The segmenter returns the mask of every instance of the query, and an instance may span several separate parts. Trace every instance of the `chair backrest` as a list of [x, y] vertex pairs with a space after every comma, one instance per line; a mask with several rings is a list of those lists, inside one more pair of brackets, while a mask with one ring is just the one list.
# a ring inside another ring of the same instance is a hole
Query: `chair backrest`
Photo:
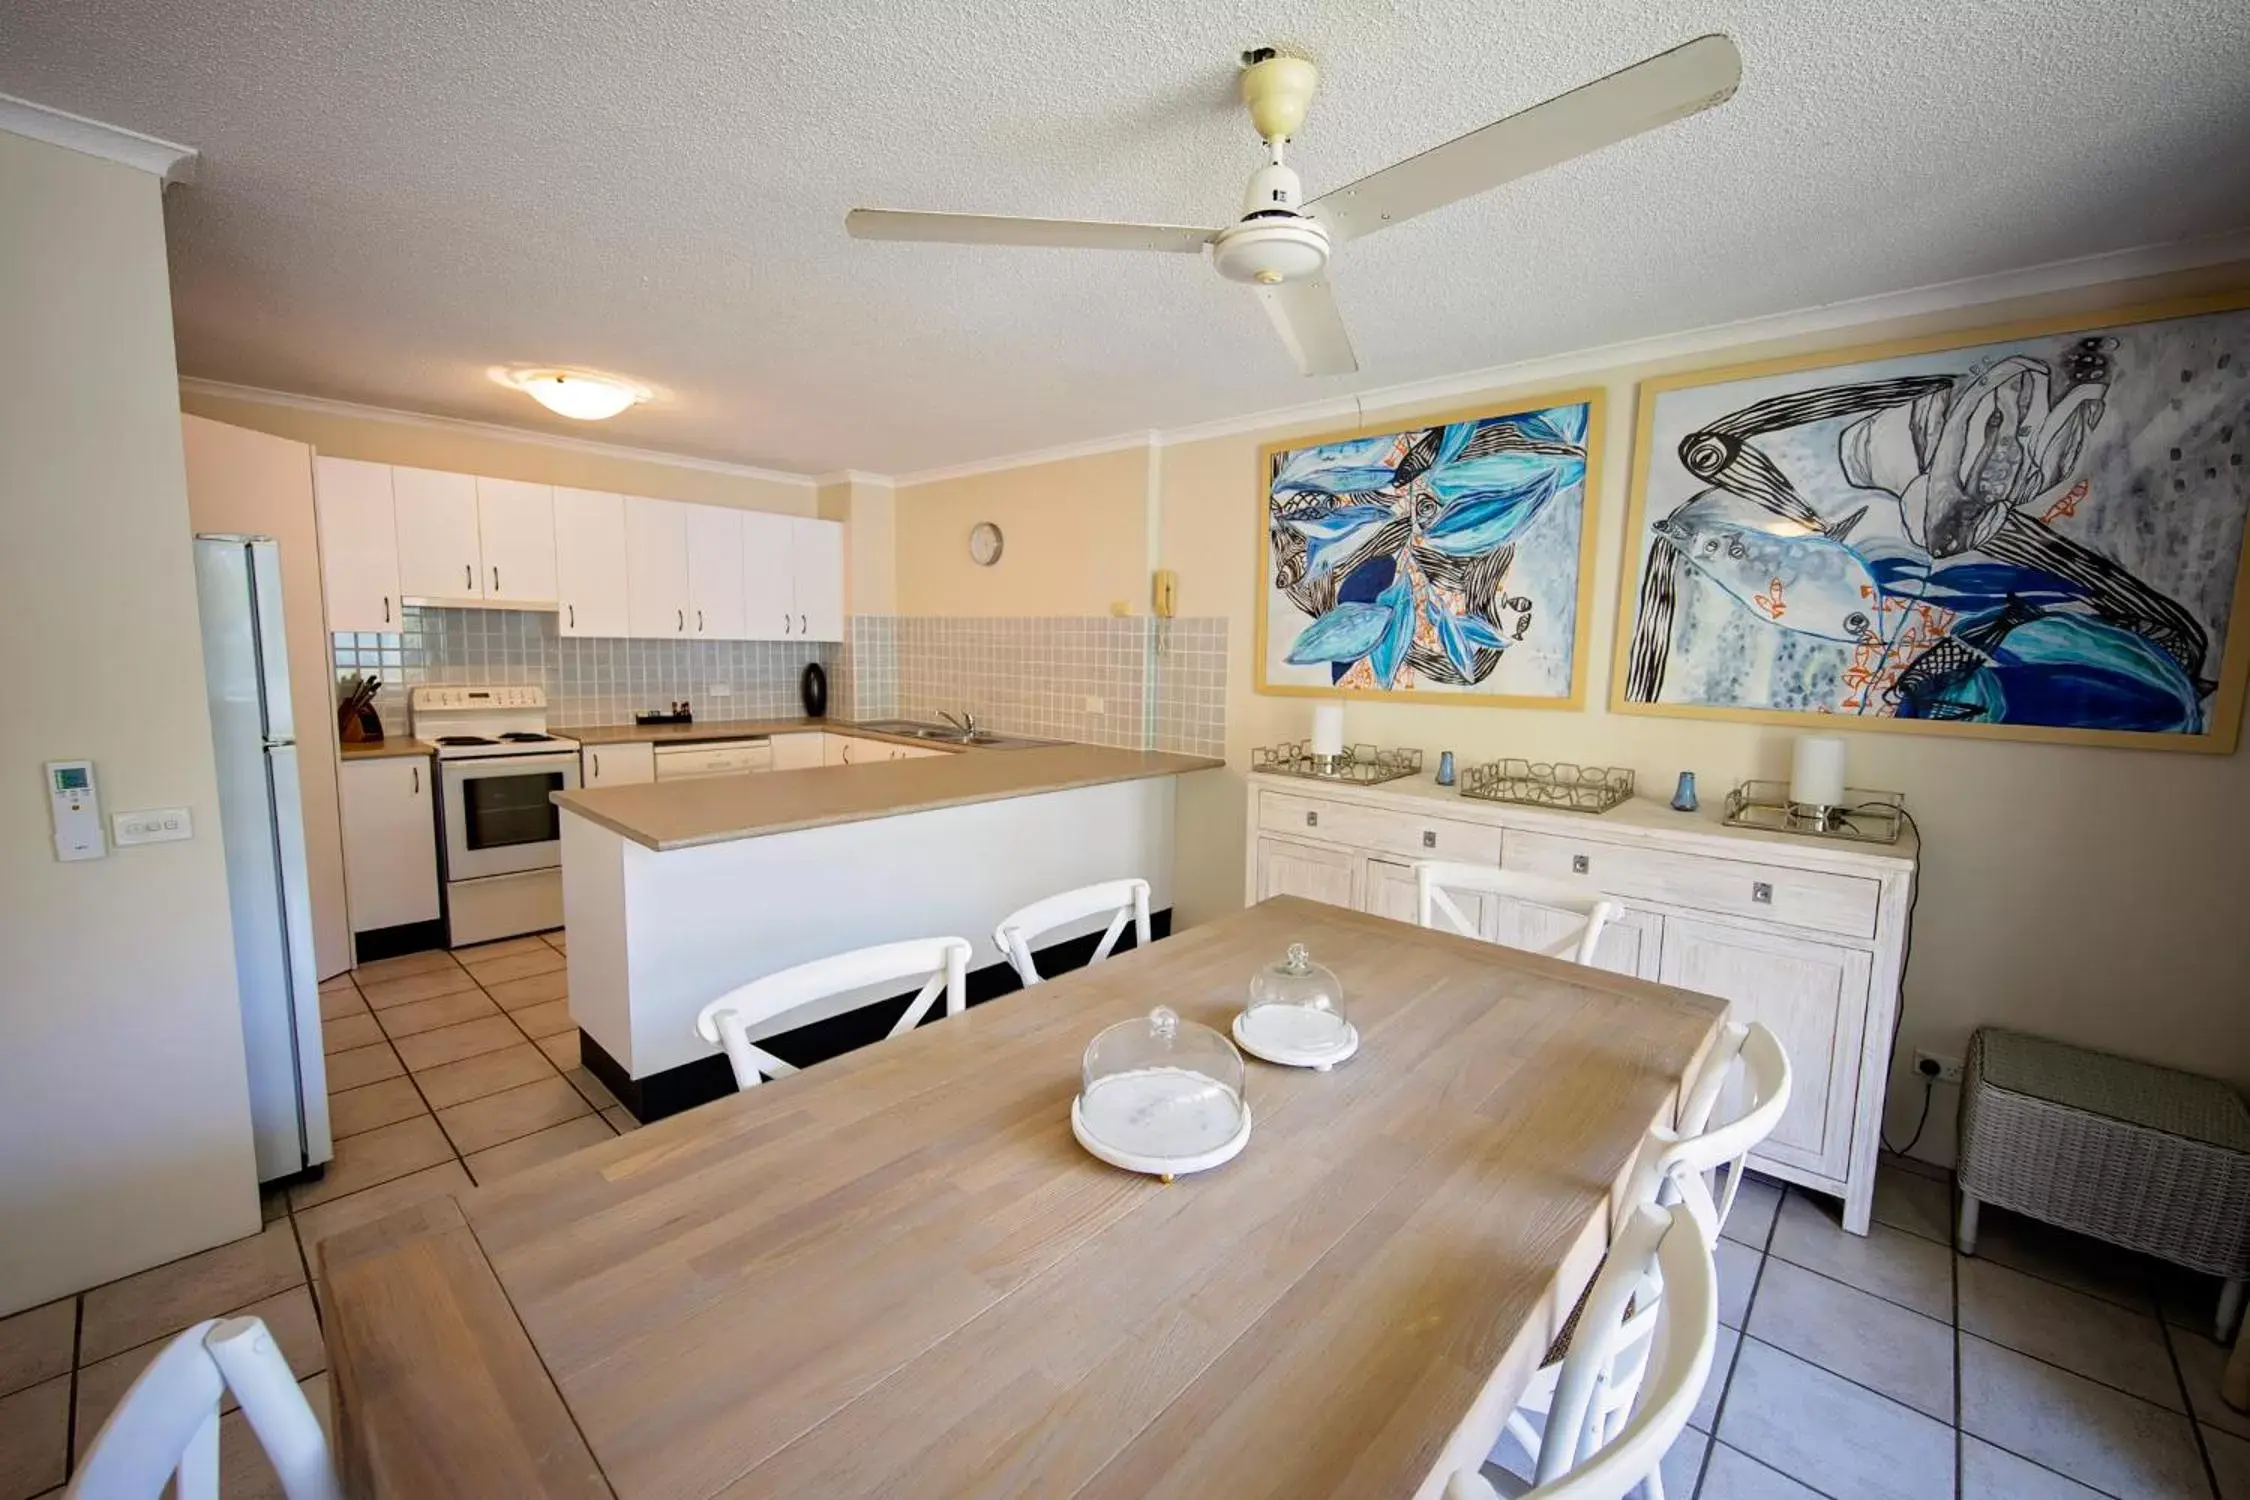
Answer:
[[[1523, 1500], [1620, 1500], [1655, 1472], [1693, 1413], [1712, 1365], [1716, 1341], [1717, 1284], [1712, 1253], [1685, 1204], [1662, 1210], [1644, 1204], [1629, 1218], [1588, 1298], [1557, 1382], [1534, 1487]], [[1638, 1404], [1620, 1426], [1609, 1427], [1603, 1418], [1602, 1393], [1622, 1376], [1637, 1387]], [[1495, 1500], [1495, 1490], [1480, 1474], [1466, 1470], [1450, 1477], [1446, 1500]], [[1660, 1309], [1652, 1325], [1634, 1305], [1652, 1283], [1662, 1287]]]
[[[965, 1007], [965, 977], [972, 946], [963, 938], [948, 936], [905, 941], [854, 950], [803, 964], [748, 982], [704, 1006], [695, 1023], [701, 1039], [724, 1048], [740, 1090], [798, 1070], [751, 1042], [749, 1028], [829, 997], [911, 977], [928, 976], [917, 994], [887, 1035], [894, 1037], [918, 1025], [943, 990], [947, 1015], [959, 1015]], [[865, 1003], [871, 1004], [887, 996], [871, 996]]]
[[[1770, 1136], [1790, 1103], [1793, 1072], [1777, 1036], [1761, 1023], [1727, 1023], [1685, 1094], [1675, 1129], [1654, 1128], [1644, 1143], [1622, 1203], [1685, 1202], [1704, 1226], [1707, 1240], [1715, 1242], [1737, 1196], [1747, 1155]], [[1707, 1179], [1713, 1173], [1724, 1173], [1715, 1190]], [[1729, 1103], [1724, 1118], [1713, 1124], [1723, 1101]]]
[[280, 1480], [287, 1500], [343, 1500], [321, 1424], [264, 1324], [257, 1318], [238, 1317], [201, 1323], [180, 1334], [143, 1371], [106, 1420], [66, 1492], [66, 1500], [155, 1500], [176, 1476], [178, 1500], [213, 1500], [218, 1495], [220, 1398], [230, 1388]]
[[1051, 896], [1018, 909], [1002, 919], [995, 930], [994, 943], [1027, 988], [1040, 982], [1030, 945], [1042, 934], [1065, 924], [1104, 913], [1114, 913], [1090, 961], [1097, 964], [1110, 956], [1129, 918], [1134, 925], [1136, 946], [1144, 949], [1152, 942], [1149, 907], [1150, 887], [1146, 879], [1130, 878], [1094, 884]]
[[1468, 891], [1510, 898], [1573, 914], [1581, 924], [1551, 947], [1534, 951], [1590, 965], [1603, 929], [1622, 910], [1616, 902], [1598, 893], [1589, 893], [1568, 883], [1487, 866], [1447, 861], [1418, 861], [1414, 867], [1417, 890], [1417, 923], [1424, 928], [1438, 928], [1440, 916], [1460, 935], [1482, 937], [1476, 925], [1447, 892]]

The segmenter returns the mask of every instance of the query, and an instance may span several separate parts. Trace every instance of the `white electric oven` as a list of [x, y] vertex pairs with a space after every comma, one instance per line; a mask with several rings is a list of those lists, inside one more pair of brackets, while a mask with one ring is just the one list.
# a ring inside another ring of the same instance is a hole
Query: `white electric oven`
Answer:
[[479, 688], [417, 686], [410, 699], [417, 734], [434, 747], [437, 759], [440, 846], [448, 945], [459, 947], [562, 926], [560, 811], [552, 802], [552, 794], [581, 785], [577, 742], [546, 733], [544, 693], [534, 685]]

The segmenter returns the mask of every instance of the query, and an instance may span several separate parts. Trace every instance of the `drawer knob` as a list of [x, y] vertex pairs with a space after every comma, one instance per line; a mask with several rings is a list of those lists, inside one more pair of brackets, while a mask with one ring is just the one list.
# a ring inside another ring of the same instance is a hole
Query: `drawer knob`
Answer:
[[1773, 888], [1771, 884], [1766, 882], [1754, 882], [1752, 889], [1752, 899], [1755, 904], [1771, 905], [1773, 898]]
[[1311, 827], [1318, 827], [1318, 815], [1317, 811], [1307, 811], [1305, 815], [1306, 826]]
[[1437, 844], [1437, 833], [1433, 830], [1425, 830], [1422, 834], [1422, 846], [1427, 849], [1434, 849]]
[[1590, 872], [1591, 861], [1590, 856], [1583, 854], [1573, 854], [1571, 861], [1571, 867], [1574, 874], [1586, 874]]

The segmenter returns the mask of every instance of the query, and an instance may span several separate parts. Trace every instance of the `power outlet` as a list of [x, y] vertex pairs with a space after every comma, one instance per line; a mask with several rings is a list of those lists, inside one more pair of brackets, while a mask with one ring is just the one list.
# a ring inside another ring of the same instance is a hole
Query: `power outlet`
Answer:
[[1093, 695], [1087, 695], [1085, 699], [1085, 712], [1091, 715], [1102, 715], [1105, 711], [1105, 702], [1103, 698]]
[[1959, 1084], [1962, 1079], [1963, 1064], [1961, 1059], [1941, 1056], [1919, 1048], [1914, 1055], [1917, 1075], [1940, 1082]]
[[177, 807], [114, 813], [112, 817], [113, 841], [118, 847], [191, 839], [193, 835], [190, 811], [184, 807]]
[[712, 683], [707, 686], [705, 693], [706, 698], [719, 699], [731, 697], [731, 684], [725, 683]]

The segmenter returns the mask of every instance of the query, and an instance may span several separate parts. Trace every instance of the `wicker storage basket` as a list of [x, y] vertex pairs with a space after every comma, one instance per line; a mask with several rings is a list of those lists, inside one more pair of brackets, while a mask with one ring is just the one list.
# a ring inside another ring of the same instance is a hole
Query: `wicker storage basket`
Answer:
[[2250, 1110], [2230, 1087], [2213, 1080], [1994, 1027], [1973, 1034], [1966, 1064], [1960, 1122], [1959, 1181], [1963, 1195], [2229, 1280], [2250, 1275]]

